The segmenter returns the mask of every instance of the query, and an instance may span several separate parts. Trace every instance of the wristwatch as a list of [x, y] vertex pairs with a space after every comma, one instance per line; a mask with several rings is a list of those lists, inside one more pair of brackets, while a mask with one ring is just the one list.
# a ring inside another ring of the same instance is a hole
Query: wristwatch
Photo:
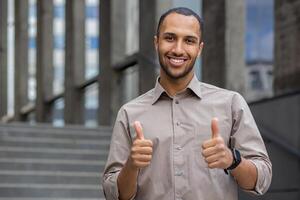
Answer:
[[226, 169], [224, 169], [225, 173], [228, 174], [228, 170], [232, 170], [236, 168], [241, 162], [241, 157], [240, 152], [236, 149], [235, 148], [231, 149], [231, 150], [233, 158], [233, 162], [232, 162], [231, 166], [230, 166]]

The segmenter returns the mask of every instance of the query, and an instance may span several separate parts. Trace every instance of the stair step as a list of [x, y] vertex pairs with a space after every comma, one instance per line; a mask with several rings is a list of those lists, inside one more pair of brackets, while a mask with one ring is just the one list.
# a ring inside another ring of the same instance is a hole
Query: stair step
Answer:
[[66, 135], [71, 135], [78, 136], [82, 135], [83, 137], [84, 135], [91, 136], [110, 136], [111, 134], [112, 129], [109, 127], [101, 127], [93, 129], [89, 128], [84, 128], [80, 126], [64, 127], [54, 127], [46, 125], [45, 126], [39, 125], [33, 126], [27, 125], [5, 124], [1, 124], [0, 122], [0, 128], [3, 133], [9, 132], [23, 134], [30, 134], [34, 133], [43, 134]]
[[33, 158], [29, 159], [23, 158], [0, 158], [0, 163], [16, 163], [18, 164], [23, 163], [28, 164], [26, 163], [37, 164], [35, 163], [42, 164], [57, 164], [57, 165], [61, 164], [65, 164], [82, 165], [94, 165], [99, 166], [105, 164], [105, 162], [101, 160], [89, 160], [71, 159], [43, 159], [45, 158], [39, 159]]
[[85, 200], [105, 200], [101, 185], [102, 173], [107, 157], [109, 148], [112, 128], [108, 127], [102, 127], [94, 129], [89, 129], [78, 126], [73, 126], [61, 128], [54, 128], [50, 125], [43, 125], [29, 126], [25, 124], [11, 124], [7, 125], [0, 124], [0, 200]]
[[[111, 134], [111, 132], [110, 132], [103, 134], [96, 133], [92, 132], [82, 133], [66, 132], [61, 132], [49, 131], [48, 129], [48, 132], [40, 131], [36, 132], [27, 130], [28, 131], [21, 131], [23, 132], [17, 131], [13, 131], [9, 130], [3, 131], [5, 130], [1, 130], [0, 133], [0, 137], [2, 136], [21, 137], [21, 136], [25, 137], [32, 137], [41, 138], [45, 137], [50, 138], [60, 138], [65, 139], [63, 138], [72, 139], [81, 139], [100, 140], [110, 140]], [[1, 125], [0, 127], [1, 129]]]
[[54, 198], [40, 197], [22, 198], [24, 197], [19, 198], [21, 197], [3, 197], [1, 198], [0, 196], [0, 200], [105, 200], [105, 198], [57, 198], [59, 197]]
[[45, 159], [44, 161], [40, 160], [39, 161], [31, 159], [18, 160], [10, 159], [0, 159], [0, 170], [5, 170], [9, 169], [14, 170], [38, 170], [36, 171], [42, 170], [42, 171], [46, 170], [53, 171], [57, 170], [62, 171], [75, 171], [96, 172], [101, 172], [104, 168], [105, 161], [103, 160], [98, 161], [94, 163], [90, 163], [89, 161], [81, 161], [83, 160], [77, 161], [78, 160], [72, 161], [68, 160], [62, 161], [64, 160]]
[[85, 184], [101, 185], [101, 176], [100, 172], [99, 174], [94, 173], [95, 175], [94, 177], [88, 176], [78, 176], [77, 177], [75, 173], [72, 174], [75, 176], [52, 176], [46, 175], [48, 176], [42, 175], [21, 175], [21, 173], [17, 175], [1, 175], [0, 173], [0, 181], [6, 184], [11, 184], [15, 183], [22, 184], [20, 183], [29, 184], [74, 184], [87, 185]]
[[103, 194], [102, 189], [99, 185], [85, 185], [87, 186], [71, 184], [70, 185], [64, 184], [0, 184], [0, 193], [2, 197], [39, 197], [46, 197], [67, 198], [103, 198]]
[[74, 177], [72, 176], [81, 177], [100, 177], [101, 179], [102, 173], [98, 172], [88, 172], [72, 171], [74, 172], [66, 171], [35, 171], [25, 170], [27, 171], [19, 170], [1, 170], [0, 173], [0, 175], [7, 175], [26, 176], [53, 176], [70, 177]]
[[37, 147], [28, 147], [4, 146], [0, 146], [0, 151], [11, 152], [23, 152], [36, 153], [38, 152], [48, 154], [65, 154], [84, 155], [101, 155], [102, 153], [104, 154], [109, 152], [104, 150], [98, 149], [85, 149], [59, 148], [55, 148]]
[[[95, 153], [89, 154], [74, 154], [71, 152], [66, 154], [61, 152], [57, 153], [36, 152], [18, 152], [4, 151], [0, 150], [0, 158], [38, 158], [57, 159], [62, 159], [66, 158], [71, 159], [92, 160], [96, 160], [98, 159], [102, 160], [106, 160], [107, 156], [107, 151], [95, 151]], [[81, 153], [80, 150], [79, 153]]]
[[0, 140], [3, 142], [22, 142], [37, 143], [56, 144], [82, 144], [101, 145], [108, 145], [110, 144], [110, 140], [100, 140], [82, 139], [64, 138], [59, 138], [45, 137], [39, 138], [41, 137], [33, 137], [25, 136], [27, 137], [19, 136], [15, 137], [9, 136], [0, 136]]
[[52, 142], [44, 143], [26, 142], [19, 141], [21, 142], [9, 141], [4, 141], [0, 140], [0, 146], [6, 146], [25, 147], [23, 148], [27, 147], [50, 148], [57, 148], [76, 149], [94, 149], [105, 150], [109, 149], [109, 144], [80, 144], [72, 143], [74, 144], [55, 143], [50, 143]]

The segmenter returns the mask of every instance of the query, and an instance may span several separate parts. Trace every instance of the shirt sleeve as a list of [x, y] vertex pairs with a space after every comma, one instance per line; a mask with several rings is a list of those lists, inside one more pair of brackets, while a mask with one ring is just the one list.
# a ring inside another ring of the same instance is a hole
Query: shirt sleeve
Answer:
[[116, 121], [113, 129], [110, 147], [109, 153], [106, 165], [104, 171], [102, 180], [102, 184], [105, 197], [109, 200], [119, 200], [119, 192], [117, 184], [117, 179], [121, 169], [124, 165], [127, 160], [130, 153], [131, 144], [132, 142], [131, 137], [129, 131], [128, 122], [125, 111], [122, 107], [118, 113]]
[[242, 156], [250, 161], [256, 166], [258, 175], [256, 185], [253, 191], [246, 191], [254, 194], [261, 195], [265, 193], [268, 189], [271, 183], [272, 175], [272, 165], [268, 155], [266, 149], [264, 142], [261, 136], [254, 119], [248, 106], [246, 102], [242, 96], [236, 93], [235, 93], [233, 97], [231, 106], [232, 110], [232, 116], [233, 124], [231, 136], [231, 146], [239, 150]]

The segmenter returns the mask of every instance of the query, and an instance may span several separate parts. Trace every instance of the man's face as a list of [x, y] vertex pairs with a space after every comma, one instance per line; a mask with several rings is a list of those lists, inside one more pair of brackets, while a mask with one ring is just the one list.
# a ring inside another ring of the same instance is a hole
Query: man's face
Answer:
[[166, 17], [161, 25], [159, 35], [158, 37], [156, 36], [154, 41], [157, 52], [158, 52], [159, 60], [162, 69], [161, 72], [161, 76], [165, 75], [172, 79], [178, 79], [186, 77], [189, 75], [193, 74], [193, 67], [197, 57], [201, 54], [203, 43], [200, 43], [200, 27], [198, 20], [193, 16], [187, 16], [175, 13], [171, 13]]

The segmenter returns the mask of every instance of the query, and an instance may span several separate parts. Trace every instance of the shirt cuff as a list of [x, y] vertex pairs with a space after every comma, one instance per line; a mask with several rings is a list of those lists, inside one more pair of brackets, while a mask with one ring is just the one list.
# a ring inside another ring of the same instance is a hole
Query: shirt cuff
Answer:
[[257, 179], [255, 187], [253, 190], [247, 190], [243, 189], [245, 192], [250, 193], [256, 195], [263, 195], [268, 189], [270, 185], [271, 181], [271, 177], [268, 166], [262, 163], [264, 161], [256, 160], [249, 160], [253, 163], [257, 170]]
[[118, 200], [119, 198], [119, 192], [117, 183], [117, 179], [119, 175], [120, 171], [115, 171], [117, 172], [110, 172], [104, 175], [103, 178], [103, 184], [102, 182], [103, 187], [103, 191], [106, 198], [106, 199], [113, 200]]
[[[115, 171], [117, 172], [111, 172], [105, 175], [104, 174], [103, 180], [103, 184], [102, 182], [103, 187], [103, 191], [106, 198], [106, 199], [113, 200], [119, 200], [119, 191], [117, 181], [118, 177], [120, 173], [120, 171]], [[136, 195], [136, 192], [130, 199], [130, 200], [134, 200]]]

